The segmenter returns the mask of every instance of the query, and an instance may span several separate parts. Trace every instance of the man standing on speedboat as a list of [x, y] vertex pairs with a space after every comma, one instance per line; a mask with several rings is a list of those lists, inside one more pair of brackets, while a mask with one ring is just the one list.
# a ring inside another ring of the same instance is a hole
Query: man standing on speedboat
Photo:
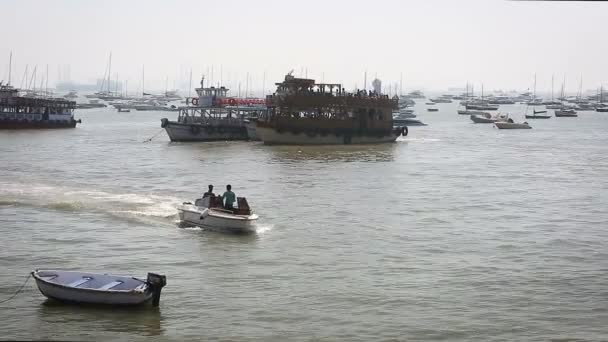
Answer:
[[234, 208], [234, 202], [236, 201], [236, 197], [235, 193], [231, 191], [231, 186], [230, 184], [226, 186], [226, 191], [222, 196], [222, 200], [223, 198], [225, 202], [224, 205], [224, 209], [229, 210], [233, 210]]

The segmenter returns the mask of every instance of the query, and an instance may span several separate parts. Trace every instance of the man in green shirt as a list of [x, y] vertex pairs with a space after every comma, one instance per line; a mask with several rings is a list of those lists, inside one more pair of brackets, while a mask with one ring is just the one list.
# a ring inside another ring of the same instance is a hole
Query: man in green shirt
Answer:
[[235, 209], [234, 208], [234, 202], [236, 201], [236, 197], [235, 193], [231, 191], [231, 185], [227, 185], [226, 188], [227, 189], [222, 196], [222, 198], [225, 202], [224, 205], [224, 209], [231, 210]]

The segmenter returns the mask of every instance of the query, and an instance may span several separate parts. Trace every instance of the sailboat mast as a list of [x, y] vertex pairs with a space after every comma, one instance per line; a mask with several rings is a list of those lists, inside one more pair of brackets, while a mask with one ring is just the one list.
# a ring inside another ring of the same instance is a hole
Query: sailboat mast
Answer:
[[144, 89], [145, 81], [145, 65], [142, 65], [142, 97], [145, 96], [145, 87]]
[[48, 97], [48, 76], [49, 78], [48, 73], [49, 75], [48, 71], [49, 70], [48, 68], [48, 63], [46, 66], [46, 71], [45, 88], [45, 97]]
[[401, 72], [400, 76], [399, 91], [399, 96], [403, 96], [402, 87], [402, 79], [403, 74]]
[[11, 50], [9, 57], [9, 68], [8, 77], [8, 81], [7, 85], [10, 86], [12, 73], [12, 52]]
[[111, 51], [109, 56], [108, 73], [108, 93], [110, 93], [110, 89], [111, 71], [112, 55]]
[[551, 100], [553, 103], [554, 99], [554, 76], [552, 73], [551, 88]]
[[190, 71], [189, 84], [188, 93], [188, 97], [191, 97], [192, 80], [192, 68]]
[[536, 83], [537, 79], [536, 77], [536, 73], [534, 74], [534, 78], [533, 95], [533, 102], [536, 102]]

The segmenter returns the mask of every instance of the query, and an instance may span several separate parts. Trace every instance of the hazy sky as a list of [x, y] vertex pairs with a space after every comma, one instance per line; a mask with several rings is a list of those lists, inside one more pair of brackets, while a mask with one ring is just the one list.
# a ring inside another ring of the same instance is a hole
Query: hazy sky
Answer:
[[51, 85], [59, 78], [58, 66], [69, 66], [72, 81], [91, 82], [103, 76], [109, 53], [113, 54], [111, 78], [128, 79], [130, 91], [141, 87], [141, 65], [145, 65], [146, 89], [165, 89], [165, 78], [169, 77], [169, 86], [187, 84], [189, 69], [193, 69], [195, 82], [213, 65], [214, 83], [220, 81], [220, 67], [223, 81], [235, 88], [240, 79], [244, 90], [247, 71], [251, 74], [253, 88], [261, 89], [265, 71], [267, 91], [292, 68], [299, 74], [304, 67], [309, 77], [330, 82], [343, 82], [347, 88], [362, 86], [364, 70], [368, 70], [368, 82], [376, 74], [386, 83], [399, 82], [400, 72], [404, 75], [404, 88], [444, 89], [456, 86], [463, 87], [466, 81], [474, 82], [478, 90], [482, 81], [486, 89], [531, 87], [536, 72], [539, 90], [550, 88], [551, 75], [555, 74], [557, 87], [565, 73], [568, 89], [577, 89], [580, 75], [586, 90], [608, 82], [608, 3], [588, 2], [520, 2], [493, 0], [349, 1], [314, 0], [301, 1], [271, 0], [171, 1], [87, 0], [1, 0], [0, 5], [4, 33], [0, 50], [1, 79], [7, 80], [9, 52], [13, 51], [13, 84], [20, 85], [26, 63], [44, 70], [48, 64]]

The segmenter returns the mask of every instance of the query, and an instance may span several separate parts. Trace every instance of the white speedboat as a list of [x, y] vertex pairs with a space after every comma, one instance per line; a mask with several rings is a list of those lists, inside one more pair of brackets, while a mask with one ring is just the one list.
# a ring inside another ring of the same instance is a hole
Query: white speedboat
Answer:
[[481, 114], [475, 114], [470, 116], [470, 119], [475, 123], [493, 123], [501, 121], [506, 121], [507, 119], [506, 115], [501, 115], [501, 114], [493, 116], [489, 113], [485, 113]]
[[514, 122], [512, 119], [509, 119], [506, 121], [495, 122], [494, 125], [499, 129], [530, 129], [532, 128], [527, 122], [519, 123]]
[[146, 280], [141, 280], [133, 277], [72, 271], [50, 270], [36, 270], [31, 273], [41, 293], [51, 299], [73, 303], [101, 304], [112, 305], [139, 305], [151, 301], [153, 306], [158, 306], [162, 289], [166, 284], [166, 276], [152, 273], [148, 273]]
[[226, 210], [222, 208], [222, 201], [221, 197], [214, 196], [195, 200], [195, 205], [187, 201], [178, 207], [179, 215], [180, 220], [185, 223], [214, 230], [231, 232], [236, 233], [251, 233], [255, 232], [255, 223], [258, 219], [258, 215], [254, 214], [244, 197], [237, 197], [237, 207], [232, 210]]

